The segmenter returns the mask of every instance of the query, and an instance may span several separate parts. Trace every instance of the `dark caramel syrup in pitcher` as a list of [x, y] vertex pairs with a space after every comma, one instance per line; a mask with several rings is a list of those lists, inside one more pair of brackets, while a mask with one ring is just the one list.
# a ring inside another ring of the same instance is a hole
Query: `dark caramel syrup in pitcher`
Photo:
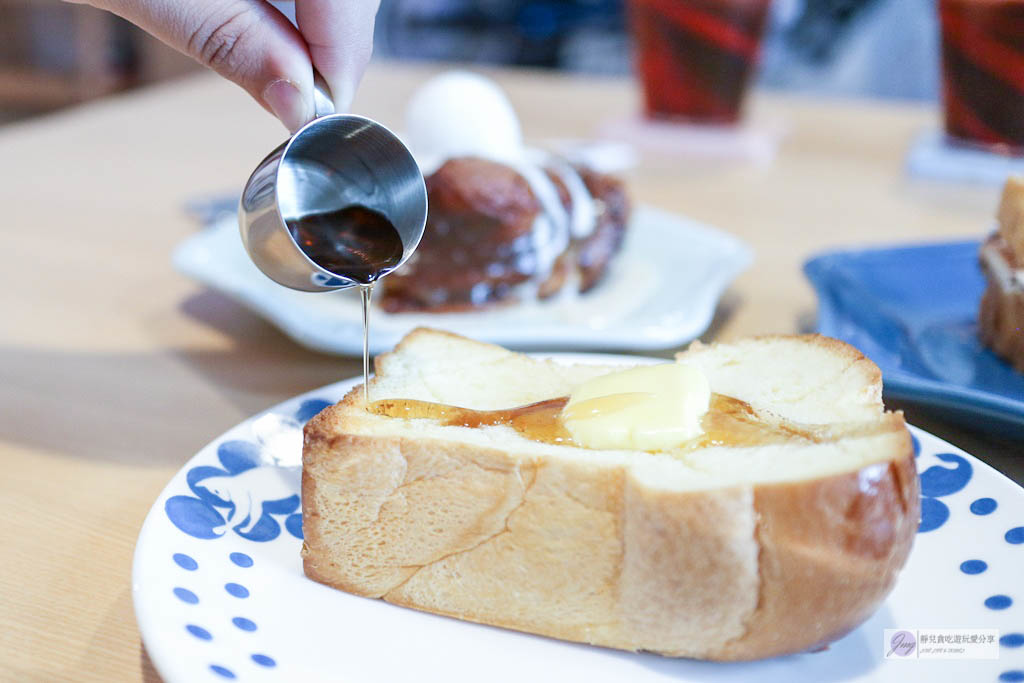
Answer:
[[313, 213], [287, 221], [288, 228], [299, 247], [316, 264], [336, 275], [367, 286], [392, 270], [400, 263], [404, 252], [404, 247], [397, 229], [383, 214], [363, 206], [355, 205], [322, 213]]
[[398, 266], [404, 253], [404, 246], [398, 230], [383, 214], [364, 206], [355, 205], [320, 213], [313, 213], [286, 221], [289, 231], [300, 248], [314, 263], [333, 274], [357, 283], [361, 292], [363, 325], [363, 352], [364, 400], [368, 403], [369, 354], [368, 350], [369, 308], [373, 285], [377, 280]]
[[[445, 426], [458, 426], [474, 428], [497, 425], [508, 425], [525, 437], [535, 441], [560, 445], [576, 445], [561, 419], [561, 412], [569, 400], [566, 396], [508, 409], [485, 411], [410, 399], [386, 399], [367, 404], [369, 412], [390, 417], [413, 419], [433, 419]], [[683, 451], [715, 446], [749, 446], [788, 442], [793, 440], [820, 441], [825, 436], [805, 427], [780, 421], [771, 421], [761, 416], [747, 403], [739, 399], [713, 393], [709, 409], [701, 419], [703, 434], [677, 448]]]

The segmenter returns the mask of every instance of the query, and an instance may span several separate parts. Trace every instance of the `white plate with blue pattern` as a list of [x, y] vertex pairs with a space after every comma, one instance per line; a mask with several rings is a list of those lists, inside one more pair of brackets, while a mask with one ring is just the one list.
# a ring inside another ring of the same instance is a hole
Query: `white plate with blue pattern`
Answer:
[[[167, 682], [225, 681], [345, 681], [350, 683], [522, 681], [779, 681], [1024, 681], [1024, 490], [982, 462], [931, 435], [912, 427], [922, 488], [922, 520], [911, 556], [892, 594], [866, 623], [824, 651], [756, 662], [728, 664], [680, 660], [579, 645], [441, 617], [349, 595], [304, 578], [300, 560], [301, 524], [298, 463], [303, 422], [357, 384], [352, 379], [294, 398], [231, 429], [195, 455], [160, 494], [142, 527], [133, 562], [133, 599], [142, 638], [156, 668]], [[885, 660], [883, 629], [999, 629], [998, 660]], [[552, 356], [570, 362], [638, 362], [637, 358], [575, 354]]]

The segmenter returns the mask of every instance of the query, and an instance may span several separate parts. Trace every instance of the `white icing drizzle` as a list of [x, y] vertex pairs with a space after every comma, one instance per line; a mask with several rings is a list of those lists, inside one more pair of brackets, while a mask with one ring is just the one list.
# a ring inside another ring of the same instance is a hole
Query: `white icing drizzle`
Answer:
[[1024, 269], [1012, 269], [1000, 251], [1000, 247], [1005, 247], [1005, 243], [1000, 235], [994, 240], [983, 245], [980, 255], [982, 260], [999, 283], [1002, 290], [1024, 289]]
[[531, 232], [534, 250], [537, 259], [536, 280], [543, 281], [549, 276], [558, 257], [565, 252], [569, 244], [571, 232], [569, 215], [559, 197], [555, 184], [541, 168], [533, 163], [525, 162], [510, 164], [528, 183], [542, 207], [542, 212], [535, 218]]
[[531, 150], [530, 155], [541, 166], [546, 168], [555, 174], [567, 189], [570, 197], [570, 229], [573, 239], [582, 239], [591, 235], [596, 228], [597, 220], [597, 213], [594, 199], [576, 168], [562, 158], [555, 155], [537, 150]]

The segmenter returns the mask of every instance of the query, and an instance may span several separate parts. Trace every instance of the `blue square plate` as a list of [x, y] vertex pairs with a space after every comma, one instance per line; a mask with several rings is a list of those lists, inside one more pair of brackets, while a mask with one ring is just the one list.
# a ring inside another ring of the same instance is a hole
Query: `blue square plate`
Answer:
[[979, 241], [971, 241], [825, 253], [810, 259], [803, 268], [819, 298], [818, 331], [856, 345], [882, 369], [887, 395], [927, 405], [951, 420], [987, 432], [1024, 439], [1024, 376], [980, 344], [977, 327], [977, 311], [985, 283], [978, 262]]

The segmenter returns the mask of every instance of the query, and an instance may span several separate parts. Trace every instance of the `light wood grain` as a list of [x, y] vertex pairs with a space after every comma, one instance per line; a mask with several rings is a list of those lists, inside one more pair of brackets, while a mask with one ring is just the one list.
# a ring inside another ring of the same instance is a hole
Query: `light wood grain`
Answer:
[[[156, 680], [140, 644], [131, 606], [130, 569], [135, 538], [148, 508], [174, 472], [205, 443], [252, 413], [299, 393], [359, 372], [359, 361], [303, 350], [252, 313], [174, 272], [169, 261], [173, 247], [197, 228], [181, 209], [187, 199], [237, 190], [260, 157], [283, 139], [284, 131], [240, 90], [212, 76], [205, 75], [0, 129], [3, 260], [0, 282], [0, 520], [0, 680]], [[753, 104], [753, 119], [780, 122], [789, 129], [775, 164], [711, 163], [648, 156], [628, 177], [635, 199], [697, 218], [739, 235], [756, 249], [756, 262], [732, 287], [709, 335], [727, 339], [754, 333], [797, 331], [814, 313], [814, 296], [799, 271], [804, 258], [822, 248], [979, 235], [985, 230], [995, 205], [996, 190], [908, 181], [901, 164], [911, 136], [936, 119], [931, 107], [857, 102], [820, 102], [759, 94]], [[604, 122], [634, 112], [637, 96], [630, 81], [584, 79], [529, 72], [499, 72], [530, 138], [587, 137]], [[398, 127], [407, 95], [434, 67], [376, 65], [366, 79], [354, 109]], [[989, 439], [938, 423], [926, 425], [1011, 469], [1021, 445]]]

